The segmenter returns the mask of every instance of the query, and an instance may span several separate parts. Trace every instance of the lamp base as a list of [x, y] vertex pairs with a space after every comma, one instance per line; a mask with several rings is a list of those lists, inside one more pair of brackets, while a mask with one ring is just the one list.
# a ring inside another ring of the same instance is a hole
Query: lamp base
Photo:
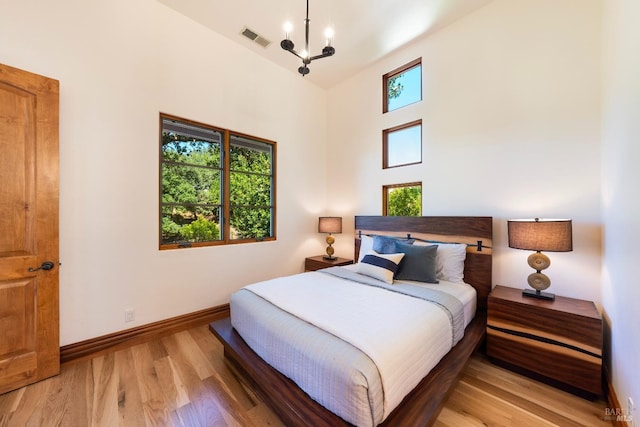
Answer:
[[528, 297], [546, 300], [555, 300], [555, 294], [531, 289], [525, 289], [522, 293], [523, 298], [524, 297]]
[[323, 259], [328, 260], [336, 260], [337, 258], [338, 257], [330, 256], [325, 255], [324, 257], [323, 255]]

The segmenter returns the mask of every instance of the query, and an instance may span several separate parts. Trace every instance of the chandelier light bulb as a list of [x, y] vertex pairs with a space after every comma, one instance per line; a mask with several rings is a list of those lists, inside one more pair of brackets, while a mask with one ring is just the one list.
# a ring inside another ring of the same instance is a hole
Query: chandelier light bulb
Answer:
[[293, 25], [291, 22], [287, 21], [284, 25], [285, 38], [288, 39], [289, 39], [289, 35], [293, 29]]
[[301, 57], [307, 59], [309, 55], [307, 51], [306, 50], [302, 50], [300, 53], [300, 55]]
[[333, 28], [329, 27], [325, 29], [326, 46], [331, 46], [333, 37], [334, 37], [334, 32]]

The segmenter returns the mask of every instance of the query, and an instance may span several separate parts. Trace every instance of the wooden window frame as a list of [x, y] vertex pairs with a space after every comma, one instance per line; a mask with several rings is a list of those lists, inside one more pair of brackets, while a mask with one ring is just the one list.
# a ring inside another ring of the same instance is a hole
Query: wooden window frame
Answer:
[[[388, 81], [392, 78], [409, 70], [415, 67], [422, 65], [422, 58], [420, 57], [391, 71], [387, 73], [382, 76], [382, 95], [383, 93], [382, 102], [383, 103], [382, 108], [383, 114], [389, 112], [388, 85]], [[420, 85], [421, 89], [420, 98], [417, 102], [422, 101], [422, 75], [421, 77], [421, 83]], [[412, 104], [408, 104], [391, 111], [399, 109]]]
[[[422, 118], [414, 121], [390, 128], [382, 131], [383, 146], [382, 161], [382, 168], [385, 169], [400, 167], [418, 164], [422, 164]], [[399, 164], [397, 165], [389, 166], [388, 163], [389, 158], [388, 147], [389, 134], [402, 130], [414, 127], [420, 126], [420, 160], [415, 162]]]
[[419, 186], [421, 190], [421, 206], [420, 211], [421, 215], [423, 210], [422, 207], [422, 202], [423, 202], [422, 198], [423, 194], [422, 189], [422, 181], [418, 182], [405, 183], [397, 184], [383, 185], [382, 190], [382, 216], [388, 216], [388, 194], [390, 189], [397, 188], [411, 187], [415, 187]]
[[[277, 170], [277, 142], [231, 130], [225, 129], [199, 122], [160, 112], [159, 127], [159, 221], [158, 227], [159, 235], [159, 250], [179, 249], [193, 247], [203, 247], [267, 241], [275, 241], [277, 236], [276, 220], [277, 216], [276, 196]], [[199, 242], [162, 243], [162, 189], [162, 167], [163, 163], [162, 148], [163, 119], [179, 121], [183, 123], [208, 129], [222, 134], [221, 154], [222, 160], [222, 176], [221, 181], [222, 193], [220, 202], [222, 212], [220, 230], [222, 236], [220, 240]], [[230, 213], [231, 209], [230, 197], [231, 183], [230, 156], [231, 140], [232, 136], [254, 140], [271, 146], [271, 235], [263, 238], [231, 239]]]

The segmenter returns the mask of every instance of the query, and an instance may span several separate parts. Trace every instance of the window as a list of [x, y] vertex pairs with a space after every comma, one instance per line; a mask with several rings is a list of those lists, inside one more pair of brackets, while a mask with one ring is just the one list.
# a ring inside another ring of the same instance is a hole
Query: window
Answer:
[[265, 140], [167, 115], [160, 114], [161, 133], [160, 140], [160, 248], [164, 249], [266, 240], [275, 240], [275, 142]]
[[383, 215], [388, 216], [422, 216], [422, 182], [399, 184], [383, 186]]
[[419, 58], [394, 70], [387, 74], [383, 75], [383, 114], [394, 110], [422, 100], [422, 81], [421, 58]]
[[422, 162], [422, 120], [412, 122], [389, 129], [383, 130], [383, 168], [389, 168], [420, 163]]

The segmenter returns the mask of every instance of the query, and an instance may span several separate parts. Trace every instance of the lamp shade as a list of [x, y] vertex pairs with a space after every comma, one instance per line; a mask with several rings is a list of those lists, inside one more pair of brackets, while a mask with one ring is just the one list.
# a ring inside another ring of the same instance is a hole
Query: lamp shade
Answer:
[[329, 233], [338, 234], [342, 232], [342, 217], [319, 217], [318, 230], [319, 233]]
[[537, 251], [566, 252], [572, 251], [572, 221], [567, 219], [517, 219], [508, 221], [508, 235], [509, 247], [519, 249]]

